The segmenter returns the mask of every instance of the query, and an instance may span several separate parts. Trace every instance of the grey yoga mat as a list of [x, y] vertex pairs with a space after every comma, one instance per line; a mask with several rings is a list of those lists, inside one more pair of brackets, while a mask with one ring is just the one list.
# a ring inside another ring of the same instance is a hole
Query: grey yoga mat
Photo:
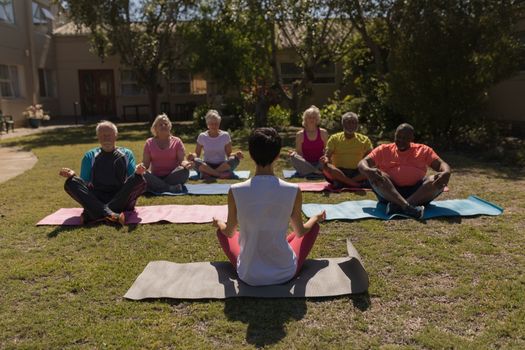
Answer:
[[306, 260], [299, 275], [285, 284], [255, 287], [246, 284], [239, 280], [235, 271], [229, 262], [203, 262], [179, 264], [166, 261], [153, 261], [149, 263], [124, 296], [128, 299], [137, 300], [151, 298], [198, 299], [222, 299], [234, 297], [285, 298], [324, 297], [362, 293], [366, 291], [369, 283], [367, 274], [358, 253], [349, 240], [347, 240], [348, 257], [341, 258], [311, 259]]

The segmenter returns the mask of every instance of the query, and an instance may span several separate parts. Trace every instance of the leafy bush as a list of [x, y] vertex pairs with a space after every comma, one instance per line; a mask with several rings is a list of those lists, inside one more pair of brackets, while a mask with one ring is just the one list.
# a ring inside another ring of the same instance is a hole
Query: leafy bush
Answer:
[[[237, 99], [228, 99], [221, 107], [218, 111], [222, 118], [221, 123], [221, 129], [236, 129], [244, 127], [244, 114], [245, 114], [241, 100]], [[217, 109], [212, 106], [207, 104], [203, 104], [196, 107], [193, 113], [193, 120], [195, 127], [199, 129], [207, 129], [205, 117], [206, 113], [211, 109]]]
[[233, 130], [241, 128], [244, 126], [243, 117], [245, 113], [243, 100], [239, 98], [227, 98], [224, 103], [219, 112], [223, 118], [223, 122], [221, 123], [221, 127], [225, 129], [229, 129]]
[[203, 129], [207, 128], [206, 123], [205, 116], [208, 111], [209, 110], [213, 108], [211, 106], [207, 104], [202, 104], [204, 105], [199, 105], [194, 109], [193, 116], [193, 122], [196, 128], [200, 130]]
[[354, 112], [360, 114], [361, 108], [365, 100], [351, 95], [347, 95], [343, 98], [339, 98], [339, 94], [336, 92], [333, 99], [330, 99], [328, 104], [323, 107], [320, 111], [321, 115], [321, 125], [328, 129], [328, 130], [332, 132], [341, 130], [341, 118], [344, 113], [349, 112]]
[[275, 105], [270, 107], [268, 113], [268, 126], [273, 127], [278, 129], [286, 127], [290, 125], [290, 110], [284, 108], [279, 105]]

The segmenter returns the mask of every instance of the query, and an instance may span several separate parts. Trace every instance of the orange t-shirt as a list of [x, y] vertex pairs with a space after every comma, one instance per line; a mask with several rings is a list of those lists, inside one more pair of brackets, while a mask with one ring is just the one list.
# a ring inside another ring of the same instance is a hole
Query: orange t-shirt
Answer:
[[423, 144], [411, 143], [410, 148], [402, 152], [399, 151], [394, 143], [379, 145], [367, 156], [374, 161], [378, 169], [388, 174], [395, 185], [404, 187], [414, 185], [426, 176], [427, 169], [433, 161], [439, 159], [438, 156], [432, 148]]

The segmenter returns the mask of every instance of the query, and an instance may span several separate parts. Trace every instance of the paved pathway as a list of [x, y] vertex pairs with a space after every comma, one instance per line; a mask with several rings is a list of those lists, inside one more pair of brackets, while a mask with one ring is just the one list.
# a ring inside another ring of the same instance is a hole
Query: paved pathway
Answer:
[[[21, 174], [30, 169], [35, 165], [38, 160], [36, 156], [32, 152], [24, 151], [20, 148], [6, 147], [0, 147], [0, 183], [2, 183]], [[29, 135], [42, 132], [59, 128], [64, 128], [73, 126], [75, 125], [59, 125], [55, 126], [45, 126], [37, 129], [25, 128], [15, 128], [15, 132], [5, 133], [0, 134], [0, 140], [2, 140]]]

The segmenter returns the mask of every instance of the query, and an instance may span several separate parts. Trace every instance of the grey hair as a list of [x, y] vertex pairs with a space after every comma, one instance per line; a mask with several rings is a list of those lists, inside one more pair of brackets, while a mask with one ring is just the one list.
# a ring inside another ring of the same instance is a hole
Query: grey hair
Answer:
[[113, 129], [115, 133], [115, 135], [118, 135], [118, 130], [117, 126], [113, 123], [109, 121], [105, 120], [101, 120], [96, 126], [96, 135], [98, 136], [100, 128], [105, 127], [109, 127]]
[[355, 119], [358, 123], [359, 119], [359, 115], [353, 112], [346, 112], [348, 113], [344, 113], [341, 118], [341, 123], [344, 123], [345, 120], [350, 119]]
[[164, 120], [168, 122], [171, 131], [172, 125], [172, 124], [168, 116], [164, 113], [163, 113], [159, 115], [155, 118], [155, 119], [151, 126], [150, 130], [153, 136], [156, 137], [157, 135], [156, 128], [159, 123]]
[[209, 109], [205, 116], [206, 123], [207, 123], [212, 119], [214, 119], [220, 122], [221, 121], [221, 117], [218, 111], [213, 109]]
[[302, 118], [302, 122], [303, 128], [305, 125], [305, 120], [307, 116], [311, 115], [315, 115], [317, 124], [319, 124], [321, 119], [320, 115], [320, 111], [319, 108], [314, 105], [311, 106], [303, 112]]

